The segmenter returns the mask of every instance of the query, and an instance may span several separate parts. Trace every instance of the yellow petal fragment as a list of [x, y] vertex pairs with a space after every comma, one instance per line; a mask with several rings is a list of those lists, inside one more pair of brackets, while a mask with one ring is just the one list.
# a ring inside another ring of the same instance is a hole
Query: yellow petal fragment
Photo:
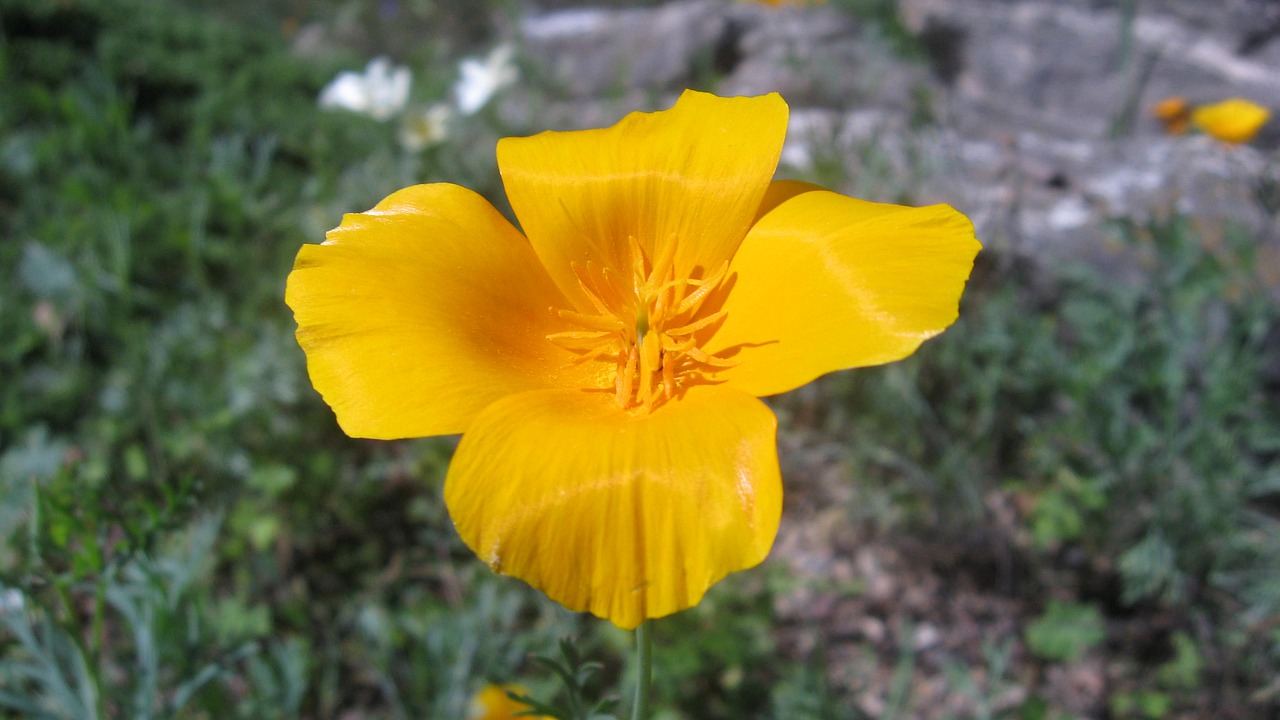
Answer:
[[1268, 120], [1271, 113], [1269, 109], [1245, 99], [1233, 98], [1218, 103], [1197, 107], [1192, 113], [1191, 122], [1203, 132], [1222, 141], [1230, 143], [1245, 143], [1250, 141]]
[[891, 362], [911, 354], [924, 340], [941, 332], [957, 318], [958, 302], [980, 245], [967, 218], [946, 205], [913, 208], [858, 200], [827, 191], [809, 191], [782, 202], [758, 222], [743, 243], [730, 268], [732, 286], [723, 307], [726, 321], [704, 347], [709, 353], [727, 353], [740, 363], [716, 375], [729, 384], [760, 397], [794, 389], [830, 371]]
[[385, 439], [461, 433], [481, 409], [502, 396], [548, 387], [583, 387], [602, 382], [582, 366], [566, 367], [574, 355], [545, 340], [547, 335], [572, 328], [548, 309], [566, 303], [539, 263], [527, 241], [481, 196], [453, 184], [414, 186], [392, 194], [367, 213], [348, 214], [322, 245], [303, 246], [287, 282], [286, 301], [294, 312], [312, 383], [333, 409], [343, 430], [351, 436]]
[[504, 684], [500, 685], [490, 684], [481, 689], [472, 699], [467, 720], [536, 720], [549, 716], [537, 715], [519, 715], [530, 710], [531, 706], [507, 696], [508, 691], [520, 695], [527, 695], [527, 690], [522, 686], [515, 684]]
[[696, 605], [709, 587], [729, 573], [759, 564], [767, 556], [779, 523], [782, 494], [776, 450], [776, 418], [762, 402], [744, 393], [720, 386], [700, 386], [648, 413], [621, 411], [611, 393], [562, 390], [533, 392], [502, 399], [483, 411], [463, 437], [450, 466], [445, 487], [445, 502], [463, 540], [496, 572], [521, 578], [572, 611], [587, 611], [625, 628]]
[[776, 167], [787, 126], [788, 107], [777, 93], [751, 98], [724, 98], [687, 90], [670, 110], [652, 113], [632, 113], [610, 128], [568, 132], [545, 132], [528, 138], [504, 138], [498, 142], [497, 158], [507, 195], [525, 233], [561, 289], [583, 311], [592, 306], [571, 266], [591, 261], [627, 278], [632, 270], [631, 243], [637, 241], [652, 261], [673, 256], [676, 277], [688, 277], [695, 266], [709, 271], [730, 257], [748, 230]]

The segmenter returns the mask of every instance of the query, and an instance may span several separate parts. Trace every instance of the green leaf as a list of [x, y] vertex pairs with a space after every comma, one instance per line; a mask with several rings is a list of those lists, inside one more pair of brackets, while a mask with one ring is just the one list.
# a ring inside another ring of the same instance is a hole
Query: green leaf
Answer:
[[1032, 652], [1043, 659], [1053, 661], [1077, 661], [1105, 638], [1105, 627], [1101, 615], [1093, 605], [1050, 600], [1044, 614], [1026, 628], [1025, 639]]

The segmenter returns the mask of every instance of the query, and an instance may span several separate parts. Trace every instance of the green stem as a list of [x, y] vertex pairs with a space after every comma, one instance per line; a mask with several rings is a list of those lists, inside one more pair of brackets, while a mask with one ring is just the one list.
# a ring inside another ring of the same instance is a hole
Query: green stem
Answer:
[[645, 720], [648, 716], [648, 699], [651, 676], [651, 666], [652, 640], [650, 628], [650, 624], [647, 620], [636, 628], [637, 666], [636, 692], [632, 715], [632, 720]]

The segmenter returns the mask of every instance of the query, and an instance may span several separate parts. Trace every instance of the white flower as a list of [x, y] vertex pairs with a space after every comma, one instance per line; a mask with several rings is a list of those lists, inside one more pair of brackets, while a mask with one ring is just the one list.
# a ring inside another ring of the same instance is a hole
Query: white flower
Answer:
[[25, 598], [22, 592], [16, 589], [10, 588], [6, 588], [0, 591], [0, 614], [15, 613], [23, 611], [25, 607]]
[[323, 110], [342, 109], [367, 115], [378, 120], [386, 120], [402, 110], [408, 99], [411, 81], [411, 74], [408, 68], [394, 65], [385, 57], [379, 57], [370, 61], [363, 74], [348, 71], [341, 73], [323, 89], [319, 97], [319, 105]]
[[469, 58], [462, 60], [459, 66], [460, 76], [454, 88], [458, 110], [464, 115], [472, 115], [486, 105], [496, 92], [514, 83], [518, 77], [518, 72], [513, 62], [514, 50], [510, 44], [502, 44], [493, 49], [484, 60]]
[[447, 104], [438, 103], [421, 110], [406, 114], [403, 118], [398, 137], [402, 146], [411, 152], [415, 152], [444, 141], [448, 137], [449, 129], [454, 117], [453, 108]]

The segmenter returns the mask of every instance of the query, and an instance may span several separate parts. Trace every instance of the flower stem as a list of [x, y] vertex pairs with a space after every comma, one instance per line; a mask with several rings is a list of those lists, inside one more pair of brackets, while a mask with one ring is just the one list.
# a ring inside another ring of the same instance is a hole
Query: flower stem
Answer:
[[650, 628], [650, 623], [646, 621], [637, 627], [635, 632], [637, 653], [637, 673], [635, 698], [632, 715], [632, 720], [646, 720], [648, 713], [648, 699], [651, 676], [651, 663], [652, 640]]

